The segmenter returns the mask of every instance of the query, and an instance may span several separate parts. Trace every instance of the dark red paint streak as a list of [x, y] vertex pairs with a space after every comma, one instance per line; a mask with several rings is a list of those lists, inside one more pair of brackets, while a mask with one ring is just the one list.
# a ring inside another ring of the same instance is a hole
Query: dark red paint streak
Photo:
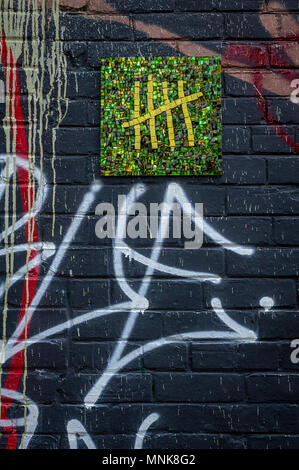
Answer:
[[[252, 74], [254, 87], [258, 105], [266, 122], [273, 128], [277, 135], [283, 139], [287, 144], [290, 147], [297, 153], [299, 153], [299, 145], [287, 133], [277, 121], [269, 109], [266, 98], [263, 95], [263, 74], [261, 70], [257, 68], [255, 68]], [[225, 59], [230, 60], [234, 58], [240, 60], [242, 60], [249, 65], [253, 65], [256, 67], [260, 67], [263, 63], [259, 48], [251, 45], [233, 44], [228, 47], [225, 54]], [[272, 51], [272, 55], [276, 62], [281, 67], [291, 67], [295, 65], [289, 63], [282, 55], [276, 52]], [[278, 70], [274, 72], [281, 74], [285, 78], [291, 82], [293, 79], [298, 78], [298, 72], [291, 70]], [[276, 45], [281, 43], [281, 41], [276, 41], [272, 43]]]
[[[290, 147], [297, 153], [299, 153], [299, 146], [285, 131], [279, 124], [275, 119], [268, 107], [266, 100], [262, 94], [263, 84], [263, 78], [261, 73], [257, 72], [254, 76], [254, 83], [256, 87], [256, 91], [257, 101], [265, 119], [271, 126], [275, 130], [276, 134], [280, 136], [287, 144]], [[291, 65], [283, 58], [281, 54], [272, 51], [272, 54], [275, 58], [277, 63], [282, 67], [287, 67]], [[293, 79], [298, 78], [298, 73], [288, 70], [281, 70], [278, 72], [291, 82]], [[299, 39], [299, 37], [295, 39], [297, 40]]]

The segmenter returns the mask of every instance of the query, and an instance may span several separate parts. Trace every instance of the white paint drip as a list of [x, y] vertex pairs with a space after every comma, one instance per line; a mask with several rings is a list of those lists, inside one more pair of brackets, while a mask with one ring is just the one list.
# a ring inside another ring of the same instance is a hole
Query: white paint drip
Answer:
[[270, 297], [265, 296], [260, 299], [260, 305], [266, 312], [270, 310], [274, 305], [274, 299]]

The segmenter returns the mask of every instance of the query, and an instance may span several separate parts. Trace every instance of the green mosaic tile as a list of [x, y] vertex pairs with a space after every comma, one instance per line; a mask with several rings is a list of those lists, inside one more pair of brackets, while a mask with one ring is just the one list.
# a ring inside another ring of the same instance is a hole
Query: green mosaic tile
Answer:
[[133, 176], [146, 175], [150, 176], [167, 175], [221, 175], [221, 57], [156, 57], [152, 58], [132, 57], [130, 58], [107, 58], [102, 60], [101, 75], [101, 142], [100, 173], [104, 176]]

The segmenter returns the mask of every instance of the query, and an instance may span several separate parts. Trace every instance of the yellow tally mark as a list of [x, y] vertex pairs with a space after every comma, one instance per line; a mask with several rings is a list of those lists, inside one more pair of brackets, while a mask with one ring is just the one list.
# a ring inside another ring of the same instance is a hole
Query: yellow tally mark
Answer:
[[[138, 119], [140, 115], [140, 83], [139, 81], [135, 81], [134, 94], [134, 119]], [[138, 124], [134, 126], [135, 136], [135, 149], [139, 150], [140, 148], [141, 143], [140, 124]]]
[[147, 102], [148, 112], [142, 116], [140, 114], [140, 82], [135, 81], [134, 94], [134, 114], [133, 119], [122, 124], [122, 128], [134, 127], [135, 135], [135, 149], [140, 150], [141, 143], [140, 124], [149, 120], [149, 125], [152, 149], [156, 149], [158, 145], [155, 126], [155, 117], [165, 112], [166, 112], [169, 141], [171, 150], [174, 150], [175, 146], [175, 138], [174, 133], [173, 120], [171, 111], [181, 105], [187, 129], [189, 147], [194, 146], [194, 137], [191, 119], [188, 110], [187, 104], [199, 98], [204, 95], [200, 92], [195, 93], [186, 96], [184, 93], [184, 81], [180, 80], [178, 82], [178, 99], [172, 102], [170, 102], [168, 95], [168, 84], [166, 81], [162, 83], [163, 91], [164, 105], [161, 106], [155, 109], [153, 101], [153, 77], [151, 73], [148, 77], [148, 89]]
[[[182, 101], [182, 108], [184, 116], [187, 129], [189, 146], [192, 147], [194, 146], [194, 137], [191, 119], [188, 110], [187, 104], [185, 101]], [[183, 100], [185, 96], [184, 91], [184, 81], [180, 80], [179, 82], [178, 80], [178, 96]]]
[[175, 147], [175, 140], [174, 133], [173, 120], [171, 111], [169, 107], [170, 103], [168, 95], [168, 84], [165, 80], [162, 84], [164, 101], [167, 108], [166, 112], [169, 141], [171, 150], [173, 151]]
[[150, 74], [148, 78], [148, 93], [147, 97], [148, 109], [150, 115], [149, 122], [150, 131], [152, 148], [156, 149], [158, 146], [155, 127], [155, 116], [153, 116], [154, 107], [153, 100], [153, 78], [151, 74]]

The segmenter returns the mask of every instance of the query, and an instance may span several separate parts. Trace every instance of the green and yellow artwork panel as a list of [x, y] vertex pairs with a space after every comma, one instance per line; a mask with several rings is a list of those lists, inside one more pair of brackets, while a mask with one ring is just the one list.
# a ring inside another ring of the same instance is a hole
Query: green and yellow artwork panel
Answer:
[[101, 69], [101, 141], [100, 174], [104, 176], [132, 176], [221, 175], [221, 138], [222, 134], [221, 111], [221, 57], [213, 57], [153, 57], [109, 58], [103, 59]]

